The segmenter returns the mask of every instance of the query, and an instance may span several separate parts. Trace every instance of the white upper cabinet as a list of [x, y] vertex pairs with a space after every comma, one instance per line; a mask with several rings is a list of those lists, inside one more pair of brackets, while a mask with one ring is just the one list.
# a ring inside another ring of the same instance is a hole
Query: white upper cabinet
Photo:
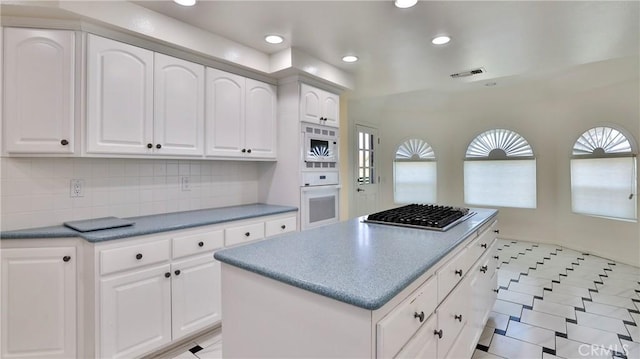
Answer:
[[276, 91], [274, 86], [215, 69], [207, 68], [206, 131], [206, 155], [211, 156], [239, 158], [276, 159]]
[[95, 153], [143, 154], [152, 153], [153, 143], [153, 52], [130, 45], [89, 34], [87, 56], [87, 86], [86, 153]]
[[335, 127], [339, 127], [339, 96], [335, 94], [313, 87], [303, 83], [301, 86], [301, 92], [300, 117], [301, 121], [317, 124]]
[[4, 28], [4, 143], [6, 153], [73, 154], [76, 148], [74, 134], [75, 46], [75, 36], [73, 31], [31, 29], [23, 28]]
[[154, 66], [155, 70], [155, 90], [154, 133], [153, 138], [155, 152], [161, 154], [202, 156], [204, 148], [204, 66], [187, 61], [156, 53]]

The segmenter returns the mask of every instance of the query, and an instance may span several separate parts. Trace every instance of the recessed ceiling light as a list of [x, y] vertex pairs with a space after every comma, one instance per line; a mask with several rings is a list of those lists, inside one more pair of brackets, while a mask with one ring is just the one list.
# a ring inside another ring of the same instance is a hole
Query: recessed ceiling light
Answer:
[[432, 39], [432, 44], [436, 45], [440, 45], [447, 44], [452, 39], [448, 36], [444, 35], [440, 36], [438, 36]]
[[401, 8], [409, 8], [417, 4], [418, 0], [395, 0], [394, 4], [395, 4], [396, 7]]
[[195, 5], [196, 1], [197, 0], [172, 0], [176, 3], [183, 6], [191, 6]]
[[283, 42], [284, 40], [285, 39], [281, 36], [277, 35], [269, 35], [265, 36], [265, 41], [271, 44], [279, 44]]
[[342, 61], [349, 63], [352, 63], [358, 61], [358, 57], [353, 55], [347, 55], [342, 58]]

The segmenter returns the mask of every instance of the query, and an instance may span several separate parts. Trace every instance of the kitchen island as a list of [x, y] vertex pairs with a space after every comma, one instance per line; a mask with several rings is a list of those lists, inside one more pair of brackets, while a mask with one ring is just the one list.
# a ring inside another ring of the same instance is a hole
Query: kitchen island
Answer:
[[[222, 262], [222, 294], [224, 322], [223, 356], [227, 358], [242, 357], [307, 357], [364, 358], [408, 356], [412, 353], [433, 353], [433, 357], [443, 358], [471, 354], [495, 298], [495, 270], [497, 262], [492, 247], [495, 242], [497, 210], [473, 209], [476, 214], [445, 232], [363, 223], [360, 218], [217, 252], [214, 257]], [[461, 345], [452, 345], [459, 339]]]

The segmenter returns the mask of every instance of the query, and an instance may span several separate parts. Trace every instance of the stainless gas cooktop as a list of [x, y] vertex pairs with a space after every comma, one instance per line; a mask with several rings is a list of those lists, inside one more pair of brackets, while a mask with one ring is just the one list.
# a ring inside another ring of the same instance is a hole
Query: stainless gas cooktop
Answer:
[[476, 212], [471, 212], [468, 208], [464, 208], [438, 205], [428, 204], [412, 204], [383, 211], [368, 215], [364, 222], [415, 228], [443, 231], [447, 230], [459, 223], [473, 216]]

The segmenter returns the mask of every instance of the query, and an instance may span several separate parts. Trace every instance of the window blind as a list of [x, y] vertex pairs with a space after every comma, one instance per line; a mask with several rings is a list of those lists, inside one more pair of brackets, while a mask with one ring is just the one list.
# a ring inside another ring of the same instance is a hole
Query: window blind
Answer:
[[436, 162], [432, 161], [408, 161], [410, 162], [394, 161], [394, 201], [397, 203], [437, 203], [437, 167]]
[[536, 197], [536, 160], [531, 158], [526, 160], [490, 160], [464, 161], [464, 199], [467, 204], [505, 207], [528, 208], [536, 208], [537, 204]]

